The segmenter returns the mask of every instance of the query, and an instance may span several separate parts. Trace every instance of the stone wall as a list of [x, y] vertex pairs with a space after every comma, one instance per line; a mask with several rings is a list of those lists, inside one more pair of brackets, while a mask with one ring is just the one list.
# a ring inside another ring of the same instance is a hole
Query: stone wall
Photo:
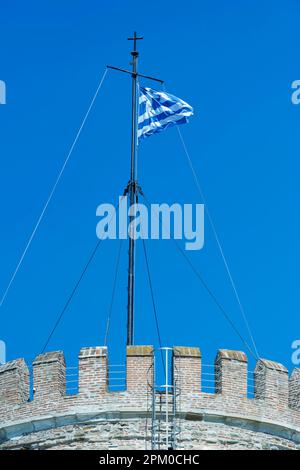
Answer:
[[[23, 359], [14, 360], [0, 367], [0, 449], [36, 448], [55, 449], [150, 449], [151, 409], [151, 387], [153, 383], [153, 348], [149, 346], [133, 346], [127, 348], [126, 378], [127, 386], [126, 391], [110, 392], [108, 386], [108, 353], [105, 347], [82, 348], [79, 355], [79, 383], [78, 394], [66, 396], [66, 367], [63, 353], [59, 351], [38, 355], [33, 364], [33, 382], [34, 394], [31, 400], [28, 368]], [[244, 353], [237, 351], [219, 350], [215, 363], [215, 393], [210, 394], [202, 392], [201, 379], [201, 351], [197, 348], [175, 347], [173, 353], [174, 379], [180, 391], [180, 407], [178, 417], [181, 431], [178, 437], [178, 448], [185, 449], [226, 448], [239, 449], [300, 448], [300, 371], [296, 368], [289, 379], [286, 367], [272, 361], [259, 360], [254, 371], [254, 399], [247, 398], [247, 358]]]

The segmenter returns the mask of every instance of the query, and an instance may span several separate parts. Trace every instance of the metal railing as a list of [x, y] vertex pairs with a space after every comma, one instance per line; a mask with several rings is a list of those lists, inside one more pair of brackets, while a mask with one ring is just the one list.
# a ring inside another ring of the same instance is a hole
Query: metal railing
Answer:
[[[211, 394], [216, 394], [221, 384], [220, 377], [214, 364], [202, 364], [201, 385], [201, 389], [202, 393]], [[122, 391], [126, 390], [126, 364], [110, 364], [108, 372], [108, 391]], [[263, 398], [263, 392], [258, 381], [255, 386], [255, 375], [257, 380], [259, 379], [259, 375], [265, 373], [263, 367], [261, 371], [257, 371], [249, 370], [247, 373], [247, 398], [254, 399], [256, 394]], [[78, 393], [79, 388], [78, 379], [79, 379], [78, 366], [66, 367], [66, 395], [74, 395]], [[30, 400], [34, 399], [33, 386], [33, 368], [29, 366], [30, 382]], [[296, 407], [300, 407], [300, 398], [296, 398], [290, 402], [290, 406]], [[173, 397], [173, 385], [169, 385], [167, 389], [164, 385], [167, 396], [170, 392]], [[277, 387], [281, 386], [281, 380], [279, 376], [277, 379]], [[177, 391], [180, 390], [180, 380], [177, 378]], [[180, 395], [175, 397], [175, 402], [177, 398], [177, 406], [179, 406]], [[166, 380], [170, 380], [168, 376]], [[296, 394], [292, 394], [291, 395], [296, 396]]]
[[109, 365], [108, 378], [108, 389], [111, 391], [121, 391], [126, 390], [126, 368], [125, 364], [116, 364], [114, 365]]
[[[201, 392], [209, 394], [216, 394], [221, 385], [221, 380], [220, 373], [213, 364], [202, 364], [201, 387]], [[265, 373], [264, 367], [260, 370], [247, 370], [247, 398], [252, 399], [259, 395], [263, 399], [263, 392], [260, 388], [259, 379], [260, 375], [264, 375]], [[277, 387], [281, 386], [281, 380], [279, 376], [277, 379]], [[257, 382], [255, 385], [255, 380]]]
[[75, 366], [71, 367], [67, 367], [66, 370], [66, 394], [69, 395], [74, 395], [78, 393], [79, 386], [78, 381], [78, 367]]
[[[108, 391], [122, 391], [126, 389], [126, 368], [125, 364], [110, 364], [108, 372]], [[66, 367], [66, 395], [72, 395], [77, 394], [79, 390], [79, 377], [78, 366], [72, 367]]]

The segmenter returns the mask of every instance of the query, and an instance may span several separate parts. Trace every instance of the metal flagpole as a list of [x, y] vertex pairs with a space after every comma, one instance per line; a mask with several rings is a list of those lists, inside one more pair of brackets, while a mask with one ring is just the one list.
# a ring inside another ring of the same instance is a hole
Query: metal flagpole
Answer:
[[[137, 134], [137, 67], [138, 53], [136, 45], [136, 41], [144, 38], [138, 38], [136, 32], [134, 32], [134, 37], [128, 39], [133, 41], [133, 50], [131, 53], [133, 59], [132, 64], [132, 124], [131, 147], [131, 166], [130, 179], [128, 187], [128, 191], [130, 203], [130, 206], [137, 203], [138, 191], [136, 176], [136, 156]], [[129, 250], [128, 273], [128, 295], [127, 318], [127, 345], [132, 345], [134, 342], [134, 277], [135, 272], [134, 268], [135, 256], [135, 241], [132, 235], [133, 229], [133, 224], [134, 216], [130, 216], [129, 220], [131, 233], [129, 235]]]
[[[131, 162], [130, 179], [124, 193], [129, 195], [130, 206], [138, 202], [138, 195], [141, 191], [136, 178], [136, 159], [137, 137], [137, 117], [138, 112], [137, 103], [138, 96], [137, 87], [138, 86], [137, 79], [140, 76], [147, 79], [156, 81], [162, 84], [162, 80], [149, 76], [138, 73], [137, 68], [138, 55], [137, 46], [137, 41], [143, 39], [134, 32], [134, 36], [127, 39], [133, 41], [133, 49], [131, 53], [132, 59], [132, 69], [131, 71], [108, 65], [108, 68], [130, 74], [132, 78], [132, 120], [131, 143]], [[131, 232], [129, 235], [129, 249], [128, 272], [128, 293], [127, 316], [127, 345], [134, 345], [134, 307], [135, 257], [135, 241], [131, 235], [133, 231], [133, 225], [134, 217], [132, 214], [129, 219]]]

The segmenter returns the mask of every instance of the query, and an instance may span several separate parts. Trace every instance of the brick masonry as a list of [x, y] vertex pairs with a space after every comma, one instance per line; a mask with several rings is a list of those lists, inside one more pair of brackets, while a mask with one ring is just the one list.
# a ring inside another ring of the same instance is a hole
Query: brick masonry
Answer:
[[[14, 360], [0, 367], [0, 449], [141, 449], [150, 448], [151, 402], [150, 388], [153, 382], [153, 348], [149, 346], [135, 346], [127, 348], [126, 380], [128, 385], [125, 391], [111, 392], [108, 388], [108, 350], [104, 347], [82, 348], [79, 355], [79, 389], [77, 395], [65, 395], [66, 367], [63, 353], [59, 351], [39, 355], [33, 363], [34, 397], [30, 400], [28, 368], [23, 359]], [[295, 369], [289, 379], [287, 369], [280, 364], [262, 359], [258, 361], [254, 373], [255, 395], [253, 399], [247, 398], [247, 357], [243, 352], [224, 350], [218, 352], [215, 363], [215, 394], [204, 393], [201, 388], [201, 351], [197, 348], [175, 347], [173, 351], [174, 378], [181, 391], [179, 417], [181, 431], [178, 438], [178, 449], [300, 449], [300, 369]]]

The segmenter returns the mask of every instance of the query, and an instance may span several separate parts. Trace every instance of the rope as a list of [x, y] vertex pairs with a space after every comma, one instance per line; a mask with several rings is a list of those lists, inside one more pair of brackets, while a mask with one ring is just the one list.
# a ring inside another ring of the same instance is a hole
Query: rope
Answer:
[[[91, 253], [76, 283], [59, 315], [58, 316], [53, 328], [50, 333], [46, 342], [45, 343], [43, 348], [40, 354], [44, 353], [53, 335], [64, 315], [76, 292], [85, 274], [95, 255], [100, 245], [104, 238], [100, 238], [95, 247]], [[119, 200], [116, 211], [117, 212], [120, 205], [125, 196], [122, 196]], [[111, 218], [108, 223], [109, 224], [113, 218], [115, 214]]]
[[183, 250], [174, 239], [172, 239], [175, 243], [175, 244], [182, 255], [186, 260], [195, 274], [202, 284], [227, 321], [243, 343], [251, 355], [257, 360], [259, 359], [255, 352], [255, 355], [247, 342], [239, 331], [230, 317], [227, 313], [225, 309], [218, 300], [216, 296], [213, 292], [209, 287], [203, 277], [192, 263], [190, 259]]
[[107, 346], [107, 342], [110, 326], [110, 324], [112, 312], [115, 296], [117, 281], [119, 269], [120, 260], [121, 256], [122, 242], [122, 238], [120, 241], [115, 270], [115, 274], [114, 276], [112, 293], [111, 300], [109, 308], [106, 326], [106, 329], [104, 341], [104, 346]]
[[165, 375], [166, 373], [166, 367], [169, 366], [165, 364], [162, 348], [162, 344], [160, 331], [158, 317], [156, 306], [152, 281], [149, 264], [148, 258], [145, 241], [143, 237], [142, 242], [145, 259], [147, 270], [149, 284], [151, 295], [153, 309], [155, 320], [158, 338], [161, 353], [161, 357], [164, 370]]
[[47, 199], [38, 219], [30, 235], [26, 245], [23, 251], [14, 271], [2, 296], [0, 303], [0, 307], [2, 306], [14, 281], [15, 278], [22, 264], [28, 250], [44, 217], [47, 209], [52, 199], [58, 185], [63, 175], [65, 169], [74, 149], [77, 142], [86, 122], [92, 108], [106, 76], [108, 69], [106, 68], [104, 72], [94, 95], [86, 113], [78, 130], [74, 140], [65, 159]]
[[[259, 359], [257, 355], [253, 352], [249, 345], [231, 319], [224, 308], [206, 282], [203, 277], [197, 269], [193, 264], [190, 259], [173, 237], [172, 240], [178, 250], [187, 262], [211, 298], [221, 312], [224, 317], [230, 325], [233, 330], [237, 335], [245, 346], [253, 358], [257, 360]], [[148, 205], [150, 204], [144, 193], [143, 195]]]
[[254, 338], [252, 331], [243, 306], [241, 302], [240, 297], [238, 293], [237, 288], [235, 283], [226, 258], [214, 223], [200, 184], [199, 179], [196, 172], [182, 135], [180, 129], [176, 126], [183, 148], [197, 188], [202, 199], [205, 205], [205, 209], [219, 250], [230, 282], [232, 288], [236, 299], [245, 324], [250, 338], [254, 348], [256, 356], [259, 356], [258, 350]]
[[44, 345], [43, 350], [42, 348], [41, 354], [43, 354], [49, 343], [62, 318], [75, 294], [84, 276], [84, 275], [93, 259], [95, 255], [102, 240], [101, 238], [97, 243], [95, 247], [89, 257], [87, 262], [76, 283], [63, 308], [56, 321], [52, 330], [49, 335], [47, 340]]

